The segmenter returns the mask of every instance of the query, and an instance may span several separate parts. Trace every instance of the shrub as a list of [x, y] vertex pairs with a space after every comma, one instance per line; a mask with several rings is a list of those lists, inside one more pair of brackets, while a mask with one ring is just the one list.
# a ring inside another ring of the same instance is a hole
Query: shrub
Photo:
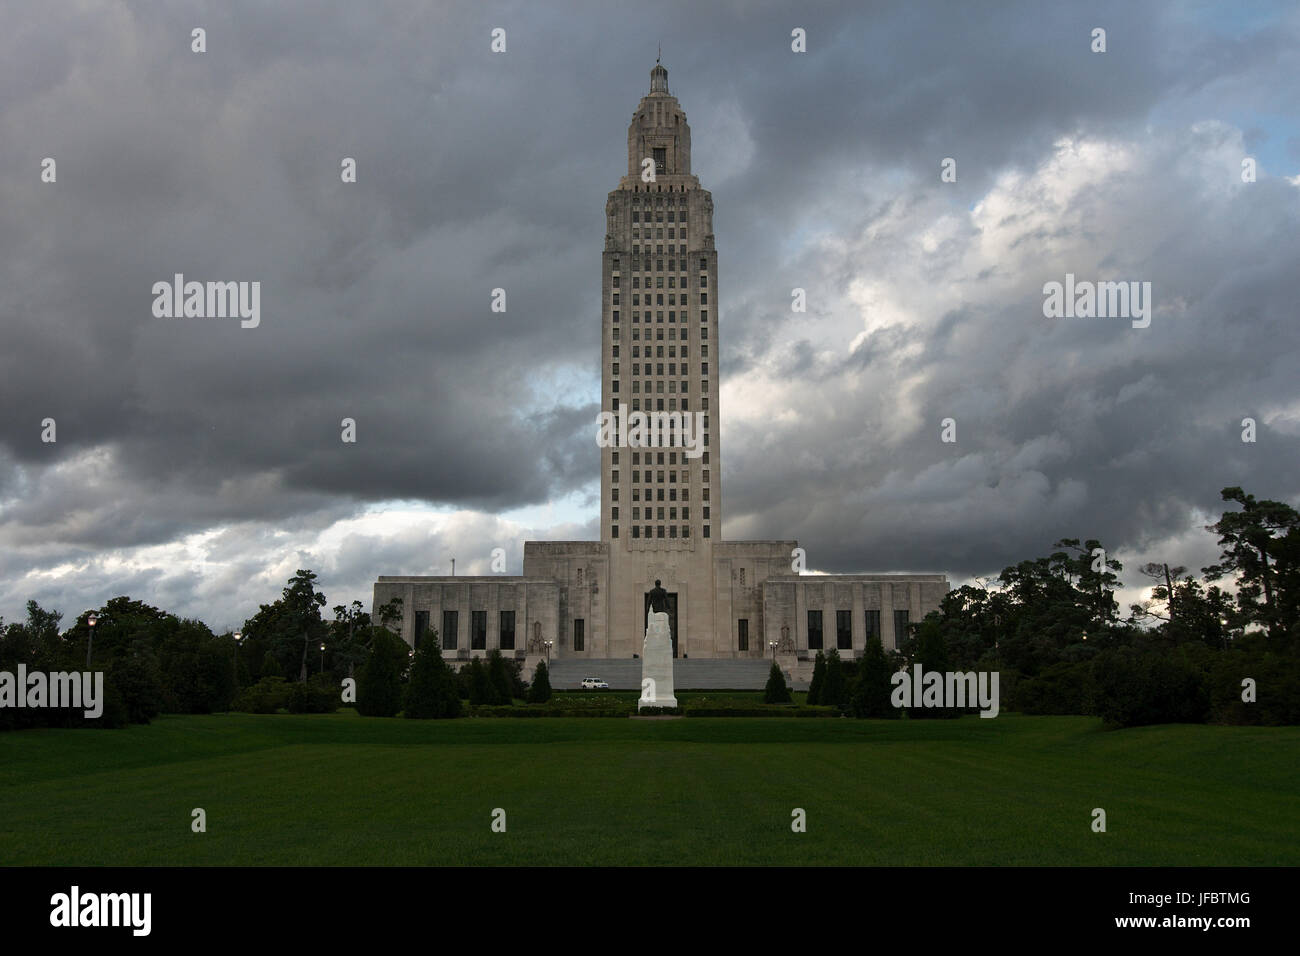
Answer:
[[291, 713], [299, 714], [306, 713], [334, 713], [338, 708], [341, 701], [340, 689], [332, 675], [323, 675], [317, 674], [305, 682], [297, 682], [289, 685], [287, 708]]
[[461, 701], [458, 681], [443, 658], [437, 640], [424, 640], [415, 655], [407, 691], [404, 716], [408, 718], [454, 718], [461, 716]]
[[855, 718], [897, 718], [900, 712], [890, 704], [892, 666], [885, 655], [880, 638], [875, 636], [866, 644], [863, 657], [858, 661], [857, 675], [851, 690], [848, 708]]
[[404, 641], [384, 629], [375, 629], [370, 654], [358, 677], [356, 709], [361, 715], [388, 717], [396, 715], [401, 707], [401, 675], [410, 651]]
[[833, 648], [826, 655], [825, 673], [819, 695], [816, 701], [810, 703], [827, 705], [839, 708], [845, 707], [847, 695], [847, 684], [842, 662], [837, 649]]
[[1209, 712], [1209, 683], [1204, 672], [1180, 655], [1166, 656], [1122, 647], [1099, 654], [1093, 664], [1091, 709], [1109, 727], [1125, 727], [1174, 722], [1191, 723], [1204, 722]]
[[1068, 663], [1061, 662], [1050, 666], [1036, 676], [1022, 679], [1009, 699], [1013, 708], [1021, 713], [1029, 715], [1083, 715], [1089, 713], [1088, 702], [1093, 695], [1089, 690], [1093, 672], [1093, 662]]
[[241, 712], [261, 714], [272, 714], [283, 708], [288, 708], [290, 688], [282, 677], [276, 676], [264, 677], [256, 684], [244, 690], [232, 705], [232, 709]]
[[826, 658], [820, 649], [815, 655], [813, 676], [807, 693], [806, 702], [810, 705], [815, 705], [821, 703], [822, 689], [825, 681], [826, 665]]
[[544, 661], [539, 661], [536, 670], [533, 681], [529, 689], [527, 700], [531, 703], [545, 703], [551, 699], [552, 691], [549, 679], [548, 667]]
[[267, 651], [263, 658], [260, 673], [261, 677], [283, 677], [283, 671], [276, 657], [271, 651]]
[[505, 659], [501, 654], [499, 650], [494, 648], [489, 653], [487, 659], [487, 671], [489, 680], [494, 689], [499, 702], [508, 705], [513, 703], [514, 685]]
[[497, 687], [493, 682], [488, 669], [480, 658], [474, 657], [463, 671], [468, 673], [469, 691], [469, 702], [474, 705], [489, 705], [508, 704], [509, 700], [502, 700]]
[[791, 698], [790, 690], [777, 663], [773, 660], [764, 692], [764, 702], [768, 704], [791, 703]]
[[[1209, 678], [1211, 701], [1211, 719], [1222, 723], [1256, 725], [1292, 725], [1300, 723], [1300, 660], [1260, 648], [1232, 649], [1219, 654], [1213, 664]], [[1247, 678], [1255, 680], [1255, 702], [1242, 701], [1243, 688], [1242, 681]]]
[[163, 704], [163, 688], [156, 659], [146, 646], [136, 646], [126, 657], [114, 662], [107, 680], [116, 686], [120, 693], [129, 723], [146, 724], [161, 712]]

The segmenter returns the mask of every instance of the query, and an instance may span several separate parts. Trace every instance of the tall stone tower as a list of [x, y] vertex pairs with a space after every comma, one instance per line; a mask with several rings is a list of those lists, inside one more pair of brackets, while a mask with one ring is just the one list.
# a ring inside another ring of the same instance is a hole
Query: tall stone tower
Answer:
[[602, 408], [612, 413], [689, 412], [700, 431], [697, 457], [689, 457], [681, 447], [603, 447], [601, 540], [609, 544], [615, 619], [625, 610], [629, 620], [613, 622], [611, 637], [640, 635], [636, 622], [641, 596], [659, 578], [675, 597], [675, 637], [680, 650], [687, 632], [697, 641], [712, 644], [712, 543], [719, 537], [722, 515], [719, 422], [717, 259], [714, 244], [711, 195], [691, 172], [691, 133], [685, 114], [667, 86], [668, 70], [656, 62], [648, 91], [636, 108], [628, 132], [628, 170], [606, 201], [607, 226], [602, 266]]
[[[602, 415], [614, 416], [624, 426], [612, 444], [602, 431], [600, 541], [525, 541], [521, 576], [380, 576], [374, 588], [374, 610], [396, 597], [403, 600], [402, 637], [413, 646], [436, 628], [444, 654], [462, 662], [496, 649], [522, 660], [529, 676], [539, 660], [554, 662], [556, 687], [576, 688], [583, 675], [606, 676], [618, 686], [638, 687], [649, 594], [658, 581], [666, 593], [674, 656], [691, 658], [687, 687], [762, 687], [770, 657], [797, 681], [809, 679], [816, 651], [836, 647], [843, 656], [857, 655], [873, 637], [895, 648], [909, 624], [937, 606], [948, 589], [945, 576], [936, 574], [802, 575], [792, 561], [801, 551], [794, 540], [723, 541], [720, 449], [718, 280], [711, 195], [691, 172], [691, 136], [684, 112], [669, 90], [667, 70], [657, 62], [628, 129], [628, 165], [616, 189], [608, 194], [602, 272]], [[646, 445], [632, 439], [633, 422], [646, 415], [691, 416], [691, 440]], [[740, 669], [709, 663], [714, 659], [745, 660]]]

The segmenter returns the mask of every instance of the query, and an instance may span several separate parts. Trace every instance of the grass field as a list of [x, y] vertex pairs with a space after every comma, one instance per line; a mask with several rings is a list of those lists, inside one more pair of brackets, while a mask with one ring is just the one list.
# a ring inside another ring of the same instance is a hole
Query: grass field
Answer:
[[[110, 865], [559, 864], [805, 864], [1294, 865], [1300, 861], [1296, 807], [1300, 728], [1163, 726], [1104, 733], [1095, 719], [1003, 716], [995, 720], [895, 721], [703, 718], [653, 721], [584, 719], [418, 721], [362, 718], [348, 712], [332, 715], [167, 717], [119, 731], [59, 730], [0, 734], [0, 864]], [[207, 833], [191, 833], [191, 809], [207, 811]], [[1108, 833], [1090, 830], [1094, 807], [1106, 809]], [[791, 832], [791, 810], [807, 811], [807, 833]], [[508, 832], [490, 832], [491, 813], [505, 808]]]

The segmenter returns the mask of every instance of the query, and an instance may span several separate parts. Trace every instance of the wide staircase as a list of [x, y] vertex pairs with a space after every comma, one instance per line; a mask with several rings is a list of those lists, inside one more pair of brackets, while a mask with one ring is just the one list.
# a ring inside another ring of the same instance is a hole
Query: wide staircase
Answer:
[[[768, 659], [700, 659], [676, 658], [674, 662], [674, 690], [715, 689], [760, 690], [765, 687], [771, 664]], [[594, 677], [606, 681], [612, 689], [637, 690], [641, 688], [642, 663], [640, 659], [570, 659], [552, 661], [550, 665], [550, 683], [554, 690], [578, 690], [583, 677]]]

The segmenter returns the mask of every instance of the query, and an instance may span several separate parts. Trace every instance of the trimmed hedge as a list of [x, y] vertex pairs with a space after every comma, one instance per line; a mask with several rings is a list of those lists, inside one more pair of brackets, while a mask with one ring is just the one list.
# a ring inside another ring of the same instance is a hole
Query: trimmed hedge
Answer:
[[687, 717], [806, 717], [817, 718], [842, 716], [841, 710], [832, 706], [769, 705], [749, 707], [687, 707], [684, 712]]
[[467, 714], [472, 717], [499, 718], [531, 718], [554, 717], [601, 718], [599, 717], [624, 718], [631, 715], [631, 711], [627, 709], [580, 709], [543, 705], [510, 706], [504, 705], [470, 705]]
[[509, 706], [495, 705], [473, 705], [468, 708], [468, 715], [472, 717], [497, 718], [517, 717], [522, 718], [561, 717], [581, 718], [592, 717], [622, 718], [633, 716], [682, 715], [688, 717], [761, 717], [832, 718], [844, 715], [838, 708], [827, 706], [782, 705], [720, 706], [680, 706], [676, 708], [648, 708], [638, 711], [635, 705], [596, 707], [573, 707], [551, 703], [543, 705]]

